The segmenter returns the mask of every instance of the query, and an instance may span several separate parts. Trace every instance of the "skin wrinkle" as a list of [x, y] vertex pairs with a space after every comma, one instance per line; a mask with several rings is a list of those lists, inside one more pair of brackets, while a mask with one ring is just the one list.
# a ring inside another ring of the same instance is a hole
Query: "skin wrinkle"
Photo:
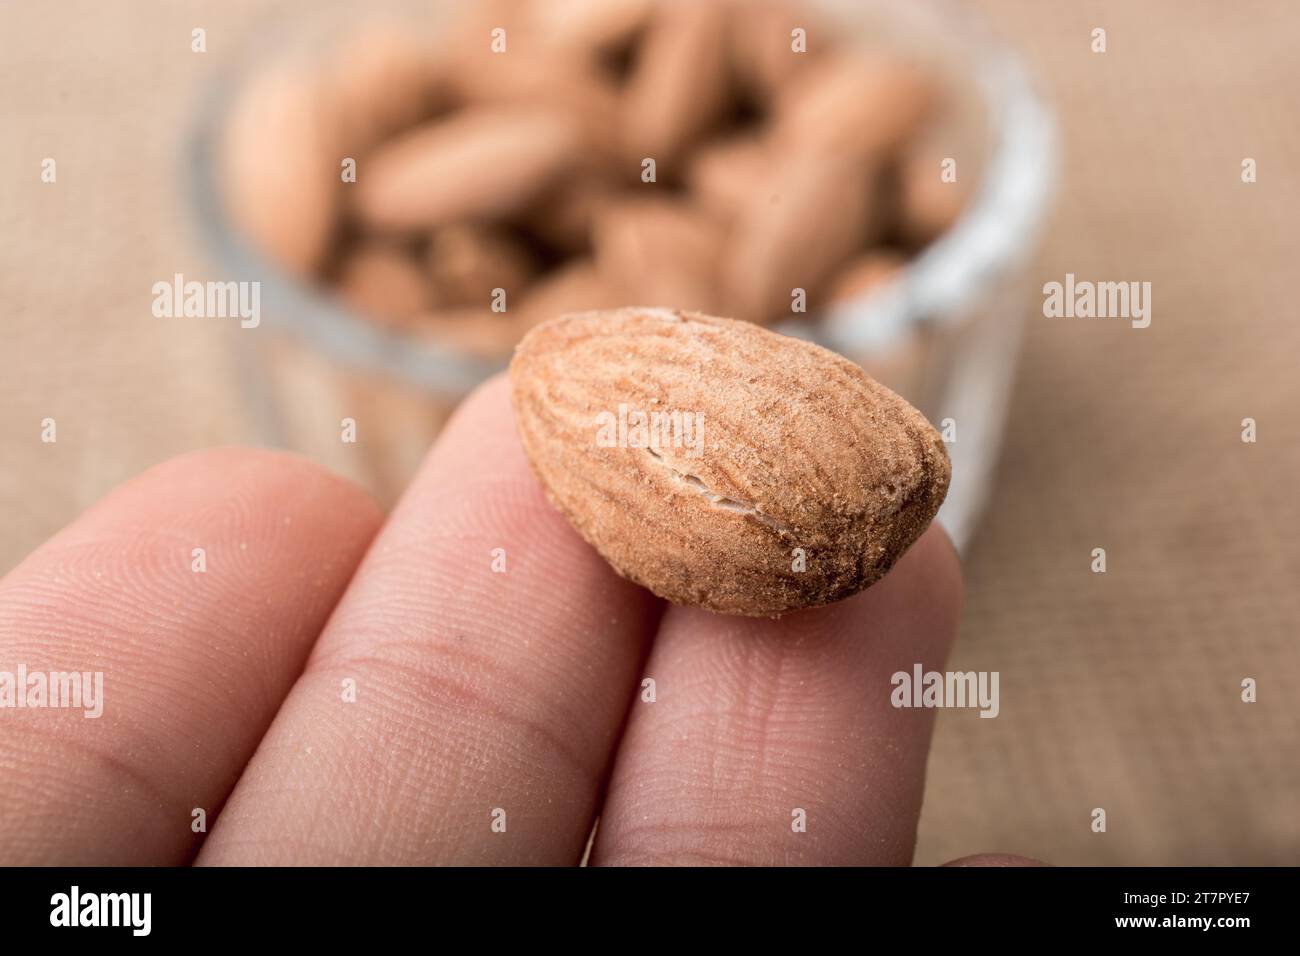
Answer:
[[[478, 629], [475, 643], [488, 645], [490, 649], [476, 655], [468, 645], [444, 634], [432, 633], [424, 636], [427, 626], [412, 622], [408, 628], [415, 635], [404, 644], [416, 652], [437, 654], [441, 661], [461, 660], [459, 670], [466, 681], [474, 673], [493, 672], [510, 675], [499, 683], [502, 698], [526, 700], [539, 696], [533, 688], [566, 685], [566, 675], [582, 662], [568, 655], [547, 655], [529, 658], [526, 666], [534, 671], [531, 679], [520, 670], [507, 671], [506, 666], [498, 666], [490, 655], [509, 648], [508, 638], [519, 633], [519, 626], [526, 626], [526, 620], [492, 622], [492, 639], [487, 641], [481, 621], [465, 620], [464, 631]], [[440, 588], [416, 589], [395, 599], [393, 588], [387, 588], [383, 604], [391, 622], [375, 620], [368, 604], [357, 606], [343, 622], [350, 630], [346, 644], [327, 652], [319, 649], [311, 666], [341, 666], [336, 658], [354, 645], [371, 644], [374, 651], [401, 647], [386, 634], [402, 630], [402, 622], [436, 621], [448, 603], [439, 599]], [[547, 591], [546, 596], [555, 600], [555, 620], [570, 615], [571, 603], [564, 591]], [[476, 593], [462, 581], [457, 585], [448, 578], [445, 592]], [[569, 721], [556, 735], [563, 738], [576, 732], [581, 721]], [[456, 630], [456, 622], [443, 620], [438, 627], [443, 631]], [[489, 606], [497, 598], [494, 592], [487, 601], [473, 602], [480, 607]], [[433, 582], [441, 580], [441, 576], [435, 575]], [[408, 604], [407, 597], [417, 599]]]
[[[567, 735], [522, 712], [517, 712], [500, 703], [493, 703], [494, 696], [504, 700], [524, 699], [533, 696], [525, 692], [498, 694], [491, 692], [518, 683], [517, 678], [503, 665], [494, 664], [485, 656], [474, 657], [474, 665], [489, 674], [510, 674], [492, 688], [478, 689], [465, 679], [404, 663], [384, 655], [383, 651], [393, 649], [394, 645], [374, 646], [371, 653], [364, 656], [343, 655], [337, 663], [321, 663], [319, 673], [355, 674], [367, 664], [394, 670], [408, 677], [425, 692], [425, 699], [440, 699], [473, 716], [488, 716], [545, 743], [555, 753], [563, 757], [570, 768], [589, 781], [598, 778], [599, 771], [582, 758], [580, 749], [569, 744]], [[421, 644], [419, 650], [427, 651], [429, 646]]]

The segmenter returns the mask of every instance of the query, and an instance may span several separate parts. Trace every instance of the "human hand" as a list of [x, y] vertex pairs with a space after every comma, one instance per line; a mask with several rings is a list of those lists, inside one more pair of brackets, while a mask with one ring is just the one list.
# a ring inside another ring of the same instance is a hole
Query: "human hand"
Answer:
[[881, 582], [846, 602], [773, 620], [726, 617], [664, 604], [615, 574], [548, 504], [518, 445], [504, 382], [497, 378], [465, 402], [388, 520], [361, 490], [299, 458], [253, 449], [199, 452], [168, 462], [125, 484], [40, 548], [0, 583], [0, 671], [103, 673], [102, 717], [88, 720], [80, 709], [0, 708], [0, 864], [576, 864], [599, 815], [592, 864], [906, 864], [911, 862], [933, 714], [890, 706], [891, 673], [941, 669], [955, 631], [961, 590], [958, 562], [942, 530], [932, 526]]

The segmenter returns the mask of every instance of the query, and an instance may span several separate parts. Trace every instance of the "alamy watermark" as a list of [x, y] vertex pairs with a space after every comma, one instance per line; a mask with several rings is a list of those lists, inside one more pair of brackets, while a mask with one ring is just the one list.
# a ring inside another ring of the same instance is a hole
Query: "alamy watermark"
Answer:
[[1044, 298], [1043, 315], [1049, 318], [1118, 318], [1129, 319], [1133, 328], [1148, 328], [1152, 322], [1151, 282], [1126, 281], [1118, 282], [1076, 281], [1074, 273], [1067, 273], [1064, 283], [1053, 281], [1043, 285]]
[[16, 671], [0, 670], [0, 708], [25, 709], [81, 709], [85, 718], [96, 719], [103, 715], [103, 672], [30, 671], [25, 664], [19, 664]]
[[150, 936], [152, 895], [148, 892], [99, 893], [83, 892], [78, 885], [72, 885], [67, 893], [56, 893], [50, 897], [51, 910], [49, 920], [51, 926], [58, 928], [90, 927], [94, 928], [111, 927], [130, 928], [134, 937]]
[[685, 412], [678, 410], [643, 410], [630, 408], [627, 403], [620, 403], [616, 412], [602, 411], [596, 415], [596, 444], [603, 448], [644, 448], [648, 449], [677, 448], [685, 449], [685, 457], [698, 458], [702, 456], [704, 448], [704, 412]]
[[891, 683], [894, 687], [890, 699], [894, 708], [980, 708], [980, 718], [996, 718], [1000, 712], [999, 693], [1000, 672], [950, 672], [924, 671], [921, 663], [915, 663], [912, 672], [898, 671], [891, 676]]
[[198, 282], [185, 280], [183, 274], [175, 273], [171, 281], [159, 280], [150, 288], [154, 296], [152, 312], [156, 318], [239, 318], [241, 328], [256, 328], [260, 323], [260, 281]]

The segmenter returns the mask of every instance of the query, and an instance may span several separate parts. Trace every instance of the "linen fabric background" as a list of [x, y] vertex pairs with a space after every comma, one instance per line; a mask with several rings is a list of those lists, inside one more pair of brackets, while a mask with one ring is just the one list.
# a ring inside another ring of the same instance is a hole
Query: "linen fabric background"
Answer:
[[[979, 851], [1017, 852], [1061, 864], [1300, 864], [1300, 374], [1300, 320], [1294, 288], [1300, 217], [1300, 100], [1300, 5], [1281, 0], [1168, 0], [1044, 3], [1027, 0], [971, 0], [1025, 54], [1060, 115], [1064, 164], [1057, 210], [1024, 298], [1036, 310], [1045, 281], [1151, 281], [1153, 324], [1142, 331], [1116, 320], [1029, 319], [997, 489], [965, 563], [967, 601], [951, 669], [1000, 671], [1001, 715], [988, 721], [972, 710], [939, 713], [916, 860], [924, 865]], [[168, 457], [193, 448], [255, 439], [225, 321], [154, 321], [150, 285], [177, 272], [201, 278], [212, 269], [186, 203], [183, 147], [204, 85], [265, 17], [311, 16], [315, 3], [165, 2], [124, 9], [88, 0], [0, 5], [0, 300], [4, 307], [0, 372], [0, 573], [119, 482]], [[58, 186], [40, 183], [40, 161], [58, 158]], [[58, 444], [39, 442], [40, 421], [58, 420]], [[208, 53], [190, 53], [192, 27], [207, 29]], [[1259, 702], [1240, 702], [1244, 677], [1259, 681]], [[1242, 418], [1258, 421], [1258, 443], [1240, 442]], [[1107, 549], [1107, 574], [1089, 571], [1094, 547]], [[1092, 28], [1107, 29], [1107, 53], [1090, 51]], [[1240, 181], [1244, 157], [1258, 161], [1258, 183]], [[1094, 807], [1108, 811], [1107, 833], [1090, 831]]]

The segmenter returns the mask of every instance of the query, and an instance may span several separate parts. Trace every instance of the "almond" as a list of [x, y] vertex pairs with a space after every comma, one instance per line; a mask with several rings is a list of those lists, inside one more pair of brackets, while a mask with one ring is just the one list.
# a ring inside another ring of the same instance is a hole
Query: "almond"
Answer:
[[265, 254], [290, 272], [303, 277], [319, 268], [332, 238], [340, 179], [335, 131], [325, 114], [320, 80], [315, 73], [295, 63], [287, 63], [252, 79], [238, 96], [226, 125], [221, 161], [226, 206], [233, 223]]
[[593, 242], [598, 267], [617, 282], [636, 301], [645, 305], [671, 306], [703, 311], [716, 309], [719, 264], [723, 248], [723, 228], [710, 217], [687, 203], [670, 199], [648, 198], [613, 203], [602, 209], [595, 219]]
[[768, 187], [752, 196], [735, 229], [735, 242], [722, 269], [730, 306], [743, 318], [764, 324], [790, 314], [795, 289], [804, 289], [810, 299], [818, 299], [823, 285], [838, 265], [865, 246], [872, 223], [872, 184], [859, 165], [834, 158], [809, 156], [786, 162]]
[[536, 272], [536, 264], [530, 251], [511, 233], [501, 227], [464, 223], [439, 229], [431, 238], [428, 251], [429, 271], [442, 303], [452, 305], [489, 306], [495, 288], [505, 289], [508, 299], [522, 293]]
[[411, 331], [418, 338], [465, 353], [476, 359], [489, 362], [502, 362], [527, 331], [520, 314], [510, 310], [499, 314], [486, 307], [455, 307], [435, 310], [421, 314], [410, 322]]
[[682, 153], [720, 119], [729, 102], [726, 54], [726, 22], [724, 10], [714, 3], [665, 3], [657, 9], [644, 40], [625, 97], [623, 135], [629, 159], [637, 163], [652, 157], [661, 168], [674, 164]]
[[967, 198], [963, 182], [953, 181], [945, 182], [942, 176], [943, 157], [932, 151], [919, 151], [906, 158], [898, 175], [899, 230], [903, 239], [916, 246], [925, 245], [949, 230], [956, 222], [963, 211]]
[[385, 320], [390, 324], [399, 324], [433, 305], [433, 290], [428, 279], [409, 253], [394, 245], [373, 241], [359, 247], [344, 258], [339, 275], [339, 290], [344, 299], [357, 310], [375, 319]]
[[900, 253], [890, 250], [877, 250], [859, 255], [843, 267], [831, 286], [826, 298], [831, 303], [849, 302], [867, 295], [882, 286], [901, 272], [906, 265], [906, 260]]
[[942, 440], [921, 414], [846, 359], [818, 346], [738, 321], [661, 309], [624, 309], [563, 316], [531, 330], [517, 348], [510, 372], [517, 423], [526, 453], [549, 498], [583, 536], [620, 574], [671, 601], [731, 614], [770, 615], [845, 599], [882, 577], [930, 523], [947, 491], [951, 468]]
[[338, 116], [340, 147], [352, 156], [368, 149], [377, 142], [449, 105], [446, 88], [440, 82], [440, 66], [431, 45], [426, 46], [395, 24], [382, 23], [364, 27], [341, 46], [329, 65], [329, 91], [331, 104]]
[[553, 51], [521, 50], [494, 57], [488, 69], [454, 76], [451, 84], [461, 98], [474, 105], [507, 106], [530, 109], [543, 108], [572, 118], [581, 138], [582, 150], [577, 158], [584, 170], [615, 176], [626, 169], [618, 142], [621, 102], [616, 85], [592, 64], [580, 59], [562, 58]]
[[768, 189], [768, 178], [773, 164], [762, 138], [752, 134], [742, 134], [706, 143], [693, 156], [687, 171], [687, 182], [692, 195], [701, 206], [722, 220], [729, 221], [747, 206], [754, 196]]
[[[820, 30], [820, 22], [814, 23], [814, 11], [807, 5], [797, 6], [777, 0], [734, 0], [728, 5], [729, 21], [729, 49], [733, 73], [742, 89], [760, 106], [767, 106], [789, 82], [814, 59], [829, 35]], [[803, 52], [795, 52], [793, 31], [797, 28], [805, 30], [806, 45]]]
[[616, 189], [609, 181], [596, 177], [569, 177], [544, 192], [521, 217], [521, 223], [527, 231], [556, 252], [566, 255], [590, 251], [592, 226], [597, 213], [616, 193]]
[[868, 58], [860, 54], [843, 53], [821, 59], [799, 74], [781, 94], [777, 106], [773, 137], [779, 148], [835, 155], [845, 159], [878, 162], [917, 132], [931, 111], [937, 98], [932, 80], [919, 69], [906, 63]]
[[651, 11], [653, 0], [546, 0], [544, 21], [542, 27], [544, 39], [567, 53], [575, 54], [598, 55], [631, 42], [635, 33], [643, 27]]
[[[588, 259], [574, 259], [535, 284], [528, 290], [519, 309], [525, 328], [531, 328], [568, 311], [606, 309], [626, 301], [624, 293]], [[523, 332], [523, 328], [510, 345], [516, 345]]]
[[509, 215], [525, 205], [574, 161], [580, 150], [576, 126], [568, 118], [546, 110], [487, 109], [469, 110], [413, 130], [378, 147], [367, 162], [360, 165], [355, 189], [357, 211], [364, 224], [379, 230], [415, 230], [443, 225], [463, 218], [484, 218]]

